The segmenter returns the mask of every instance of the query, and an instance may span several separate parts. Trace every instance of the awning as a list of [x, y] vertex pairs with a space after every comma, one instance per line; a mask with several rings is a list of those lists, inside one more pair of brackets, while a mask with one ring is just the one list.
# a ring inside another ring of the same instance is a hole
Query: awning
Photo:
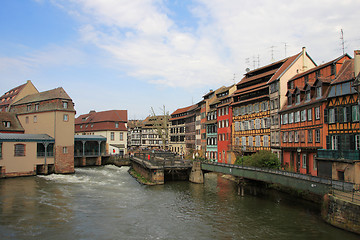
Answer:
[[109, 145], [120, 149], [122, 148], [125, 148], [125, 144], [111, 144]]

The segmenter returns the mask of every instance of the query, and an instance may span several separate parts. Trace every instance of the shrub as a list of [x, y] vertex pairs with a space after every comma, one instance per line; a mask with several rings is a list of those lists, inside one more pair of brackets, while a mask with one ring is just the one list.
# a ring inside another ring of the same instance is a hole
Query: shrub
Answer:
[[280, 162], [276, 154], [275, 154], [270, 151], [264, 151], [264, 150], [256, 153], [250, 156], [244, 156], [242, 161], [241, 157], [237, 157], [236, 164], [240, 165], [257, 167], [262, 168], [279, 169], [280, 165]]

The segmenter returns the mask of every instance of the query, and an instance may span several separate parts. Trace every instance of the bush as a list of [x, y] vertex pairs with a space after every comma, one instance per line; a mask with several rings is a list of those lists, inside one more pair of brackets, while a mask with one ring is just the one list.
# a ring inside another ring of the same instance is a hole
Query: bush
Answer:
[[257, 167], [262, 168], [279, 169], [280, 165], [280, 161], [277, 157], [277, 155], [269, 151], [264, 151], [264, 150], [256, 153], [250, 156], [244, 156], [242, 161], [241, 157], [237, 157], [236, 164], [240, 165]]

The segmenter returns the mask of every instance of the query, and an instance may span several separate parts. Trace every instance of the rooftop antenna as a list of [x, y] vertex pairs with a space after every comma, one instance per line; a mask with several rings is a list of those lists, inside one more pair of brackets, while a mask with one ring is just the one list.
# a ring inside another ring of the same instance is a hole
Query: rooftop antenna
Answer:
[[284, 42], [284, 47], [285, 57], [284, 55], [285, 59], [287, 55], [287, 46], [288, 46], [286, 42]]
[[274, 50], [275, 46], [271, 46], [270, 48], [271, 48], [270, 52], [271, 50], [271, 62], [275, 62], [274, 55]]
[[260, 57], [258, 53], [257, 59], [258, 67], [260, 66]]
[[253, 69], [255, 69], [256, 65], [255, 66], [256, 61], [254, 55], [253, 58]]
[[342, 49], [343, 55], [345, 53], [344, 50], [345, 46], [344, 48], [344, 40], [343, 29], [341, 29], [341, 33], [340, 40], [341, 38]]
[[235, 84], [235, 74], [234, 72], [233, 79], [233, 84]]

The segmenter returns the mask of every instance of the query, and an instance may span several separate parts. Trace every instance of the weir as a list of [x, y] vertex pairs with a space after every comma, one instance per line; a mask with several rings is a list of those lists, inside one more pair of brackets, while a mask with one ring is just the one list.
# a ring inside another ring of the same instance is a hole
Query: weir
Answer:
[[144, 152], [140, 153], [135, 153], [134, 156], [130, 157], [132, 169], [134, 170], [144, 178], [146, 179], [145, 184], [163, 184], [167, 181], [185, 181], [189, 180], [190, 173], [193, 165], [191, 160], [185, 160], [178, 156], [173, 153], [165, 152]]

